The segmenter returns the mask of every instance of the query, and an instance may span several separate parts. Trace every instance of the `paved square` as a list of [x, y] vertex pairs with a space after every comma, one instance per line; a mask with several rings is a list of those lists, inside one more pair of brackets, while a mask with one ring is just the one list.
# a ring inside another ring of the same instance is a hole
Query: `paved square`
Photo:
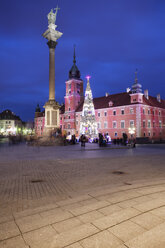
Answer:
[[0, 146], [0, 247], [5, 248], [62, 248], [66, 247], [71, 248], [86, 248], [90, 247], [111, 248], [165, 248], [165, 242], [164, 236], [165, 230], [165, 168], [164, 164], [165, 158], [165, 145], [144, 145], [139, 146], [135, 149], [119, 149], [109, 148], [99, 149], [97, 144], [88, 144], [83, 150], [79, 145], [62, 147], [32, 147], [24, 145], [8, 146]]

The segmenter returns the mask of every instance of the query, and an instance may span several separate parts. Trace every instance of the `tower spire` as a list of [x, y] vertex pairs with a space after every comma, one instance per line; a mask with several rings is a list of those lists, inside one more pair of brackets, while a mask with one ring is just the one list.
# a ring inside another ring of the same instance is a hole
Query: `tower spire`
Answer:
[[75, 49], [76, 45], [74, 45], [74, 52], [73, 59], [73, 63], [76, 64], [76, 60]]
[[138, 69], [136, 67], [135, 74], [135, 81], [136, 85], [138, 83], [137, 72], [138, 74]]

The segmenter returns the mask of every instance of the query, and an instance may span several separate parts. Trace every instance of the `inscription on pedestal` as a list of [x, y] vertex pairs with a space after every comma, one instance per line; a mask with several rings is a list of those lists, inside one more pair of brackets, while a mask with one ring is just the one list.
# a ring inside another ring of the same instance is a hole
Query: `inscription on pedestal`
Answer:
[[57, 126], [57, 111], [52, 111], [52, 125], [53, 125]]
[[50, 125], [50, 111], [47, 111], [47, 125]]

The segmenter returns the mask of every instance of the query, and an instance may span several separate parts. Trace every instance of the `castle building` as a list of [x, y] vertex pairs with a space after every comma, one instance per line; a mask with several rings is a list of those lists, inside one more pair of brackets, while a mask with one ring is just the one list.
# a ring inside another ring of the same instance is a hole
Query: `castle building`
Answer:
[[[149, 95], [148, 90], [142, 91], [142, 87], [137, 78], [137, 70], [135, 73], [135, 81], [130, 89], [125, 92], [110, 95], [106, 93], [106, 95], [101, 97], [93, 98], [93, 101], [95, 116], [94, 120], [97, 124], [97, 133], [108, 134], [112, 139], [117, 138], [122, 138], [124, 132], [130, 137], [143, 138], [148, 137], [149, 139], [156, 140], [165, 139], [165, 100], [161, 99], [160, 94], [155, 97]], [[73, 65], [69, 73], [69, 78], [66, 82], [65, 104], [60, 108], [60, 126], [63, 134], [70, 135], [75, 134], [78, 138], [82, 133], [82, 128], [84, 121], [84, 110], [86, 102], [83, 92], [83, 82], [80, 76], [80, 72], [76, 64], [75, 51], [74, 51]], [[35, 115], [35, 129], [38, 136], [42, 135], [42, 131], [44, 126], [44, 113], [38, 109]]]

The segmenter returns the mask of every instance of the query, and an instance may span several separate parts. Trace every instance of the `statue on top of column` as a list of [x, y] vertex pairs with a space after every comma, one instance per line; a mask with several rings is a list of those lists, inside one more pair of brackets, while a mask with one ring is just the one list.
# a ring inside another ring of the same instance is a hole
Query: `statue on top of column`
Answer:
[[56, 20], [57, 13], [60, 8], [58, 8], [58, 4], [56, 8], [53, 8], [57, 11], [54, 13], [52, 8], [51, 10], [48, 14], [47, 16], [48, 20], [48, 24], [55, 24]]

